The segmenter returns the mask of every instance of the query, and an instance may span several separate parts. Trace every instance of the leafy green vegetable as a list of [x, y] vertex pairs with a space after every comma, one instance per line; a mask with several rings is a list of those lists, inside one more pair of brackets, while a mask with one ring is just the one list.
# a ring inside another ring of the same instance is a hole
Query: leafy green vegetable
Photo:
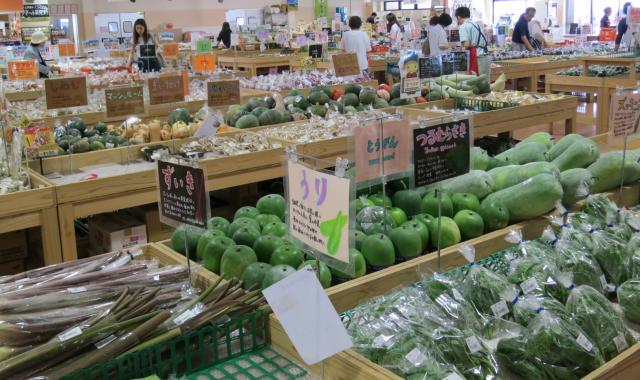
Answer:
[[629, 274], [630, 278], [635, 279], [640, 279], [640, 234], [636, 233], [627, 244], [626, 251], [628, 258], [628, 266]]
[[618, 301], [623, 311], [625, 317], [629, 320], [635, 323], [640, 323], [640, 280], [629, 280], [621, 285], [617, 290]]
[[583, 285], [588, 285], [601, 292], [605, 292], [601, 279], [604, 275], [598, 263], [591, 258], [590, 254], [584, 251], [578, 246], [574, 244], [569, 244], [564, 240], [560, 240], [556, 245], [556, 258], [555, 263], [559, 270], [564, 273], [571, 273], [573, 282], [576, 286]]
[[557, 279], [559, 272], [555, 265], [545, 258], [533, 257], [524, 257], [511, 262], [507, 277], [510, 282], [520, 286], [525, 291], [534, 294], [543, 294], [554, 298], [564, 303], [569, 293], [568, 289]]
[[588, 286], [580, 286], [572, 290], [566, 305], [567, 309], [573, 316], [575, 321], [586, 333], [589, 338], [602, 353], [605, 359], [609, 360], [619, 354], [616, 342], [617, 339], [622, 339], [629, 347], [635, 343], [633, 338], [624, 325], [623, 321], [616, 313], [611, 304], [600, 292]]
[[495, 355], [500, 366], [506, 368], [511, 372], [525, 379], [531, 379], [542, 380], [553, 379], [545, 371], [544, 364], [538, 359], [534, 357], [527, 351], [526, 340], [522, 335], [518, 337], [503, 339], [498, 343]]
[[[444, 360], [449, 363], [453, 363], [463, 374], [466, 379], [475, 380], [483, 380], [494, 377], [498, 372], [497, 362], [486, 346], [479, 341], [471, 331], [463, 331], [453, 327], [442, 327], [431, 332], [437, 348], [441, 351]], [[474, 352], [470, 349], [468, 339], [473, 340], [480, 344], [479, 350]]]
[[567, 320], [571, 320], [571, 315], [566, 310], [564, 305], [557, 300], [543, 295], [525, 295], [527, 296], [520, 297], [514, 307], [514, 314], [516, 322], [524, 326], [528, 326], [530, 322], [534, 320], [538, 314], [544, 310], [553, 312], [557, 317]]
[[597, 218], [601, 221], [607, 221], [607, 219], [610, 215], [614, 215], [618, 213], [618, 208], [616, 204], [610, 199], [606, 196], [602, 194], [596, 194], [590, 196], [586, 198], [585, 203], [582, 211]]
[[627, 280], [628, 276], [628, 258], [626, 254], [626, 248], [627, 242], [612, 234], [606, 231], [596, 231], [592, 233], [593, 243], [593, 254], [606, 276], [608, 281], [616, 284], [620, 284]]
[[492, 306], [501, 301], [505, 301], [508, 306], [512, 305], [511, 301], [515, 299], [519, 292], [515, 285], [511, 284], [505, 277], [483, 267], [476, 265], [471, 268], [469, 272], [462, 282], [460, 289], [465, 298], [472, 302], [479, 311], [484, 314], [493, 316]]

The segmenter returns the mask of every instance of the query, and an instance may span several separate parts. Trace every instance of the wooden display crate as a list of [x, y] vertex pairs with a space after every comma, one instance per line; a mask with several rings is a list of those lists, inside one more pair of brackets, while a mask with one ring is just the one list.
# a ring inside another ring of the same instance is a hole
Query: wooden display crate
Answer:
[[29, 170], [32, 189], [18, 192], [0, 195], [0, 233], [16, 231], [37, 227], [41, 227], [44, 262], [47, 265], [58, 263], [62, 261], [56, 206], [56, 189], [45, 179], [33, 171]]
[[13, 92], [6, 92], [5, 95], [6, 100], [11, 101], [9, 102], [36, 100], [44, 95], [43, 90], [29, 90], [31, 91]]

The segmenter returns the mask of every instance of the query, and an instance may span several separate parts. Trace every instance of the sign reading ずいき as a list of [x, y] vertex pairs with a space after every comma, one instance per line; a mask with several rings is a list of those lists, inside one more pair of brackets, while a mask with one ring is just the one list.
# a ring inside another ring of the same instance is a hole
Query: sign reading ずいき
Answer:
[[169, 161], [157, 160], [158, 189], [159, 197], [158, 202], [160, 221], [165, 224], [175, 227], [185, 224], [206, 229], [208, 219], [210, 215], [209, 198], [206, 189], [206, 174], [203, 168], [198, 168], [188, 165], [184, 165]]

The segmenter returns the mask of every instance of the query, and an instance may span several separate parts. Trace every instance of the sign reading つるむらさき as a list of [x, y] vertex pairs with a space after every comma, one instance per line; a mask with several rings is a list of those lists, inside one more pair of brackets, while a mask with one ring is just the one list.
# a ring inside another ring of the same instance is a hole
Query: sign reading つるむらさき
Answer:
[[356, 170], [356, 178], [357, 182], [372, 180], [380, 177], [409, 171], [410, 143], [410, 128], [407, 120], [376, 120], [354, 129]]
[[458, 120], [413, 130], [414, 172], [415, 186], [423, 186], [431, 184], [467, 173], [470, 169], [471, 126], [469, 119]]
[[315, 251], [345, 263], [349, 263], [349, 212], [350, 180], [315, 170], [297, 162], [289, 161], [287, 166], [288, 186], [289, 233]]
[[161, 222], [171, 226], [178, 227], [183, 224], [187, 224], [201, 228], [206, 228], [208, 219], [210, 215], [208, 196], [206, 189], [206, 174], [203, 168], [198, 168], [188, 165], [183, 165], [173, 162], [158, 160], [157, 165], [158, 187], [159, 196], [158, 205]]

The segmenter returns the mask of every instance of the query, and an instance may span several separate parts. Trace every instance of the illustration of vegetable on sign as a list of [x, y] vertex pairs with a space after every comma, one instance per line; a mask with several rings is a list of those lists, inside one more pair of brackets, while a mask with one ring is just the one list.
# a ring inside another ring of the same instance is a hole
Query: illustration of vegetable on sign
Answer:
[[320, 223], [320, 231], [322, 235], [328, 238], [327, 245], [327, 250], [331, 255], [335, 255], [338, 251], [340, 247], [342, 234], [343, 229], [347, 226], [348, 222], [348, 216], [342, 214], [342, 211], [339, 211], [337, 216], [333, 219], [324, 221]]

